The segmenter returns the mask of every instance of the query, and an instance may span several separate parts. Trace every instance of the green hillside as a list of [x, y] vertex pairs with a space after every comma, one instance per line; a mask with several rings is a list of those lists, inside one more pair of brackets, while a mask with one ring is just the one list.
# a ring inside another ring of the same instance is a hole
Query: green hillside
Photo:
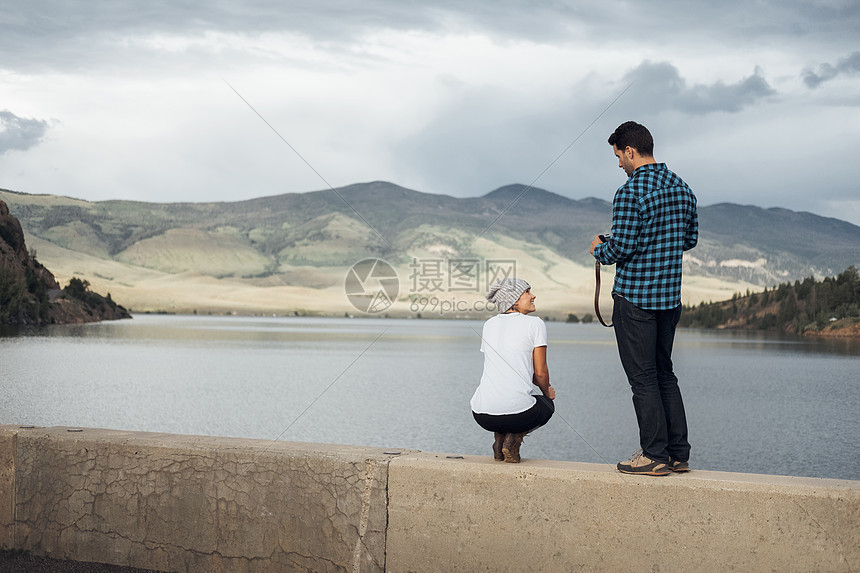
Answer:
[[[135, 201], [87, 201], [52, 195], [32, 195], [0, 190], [0, 195], [29, 236], [28, 241], [63, 279], [78, 275], [101, 289], [131, 298], [137, 308], [187, 310], [198, 309], [194, 298], [180, 292], [180, 283], [208, 302], [198, 308], [273, 311], [298, 304], [349, 310], [342, 291], [343, 279], [349, 267], [362, 258], [381, 257], [395, 266], [405, 283], [413, 260], [464, 258], [482, 259], [507, 258], [521, 262], [522, 270], [551, 293], [541, 300], [562, 314], [586, 312], [593, 281], [593, 260], [586, 250], [594, 234], [610, 228], [611, 203], [598, 199], [572, 200], [542, 189], [510, 184], [480, 197], [458, 198], [409, 190], [387, 182], [371, 182], [339, 188], [229, 202], [160, 204]], [[812, 276], [829, 276], [860, 262], [860, 227], [838, 220], [784, 210], [724, 204], [700, 208], [700, 245], [685, 257], [685, 302], [728, 299], [732, 293]], [[611, 286], [611, 269], [604, 281]]]
[[[142, 256], [154, 268], [202, 272], [214, 276], [256, 276], [266, 272], [275, 273], [284, 260], [331, 267], [352, 263], [357, 257], [377, 256], [401, 260], [412, 247], [429, 239], [415, 230], [428, 225], [443, 231], [435, 240], [446, 242], [455, 231], [460, 237], [451, 247], [466, 253], [475, 237], [501, 235], [549, 248], [574, 262], [591, 263], [584, 247], [595, 233], [608, 229], [611, 211], [609, 202], [596, 199], [572, 200], [547, 191], [513, 184], [474, 199], [416, 192], [382, 181], [329, 190], [275, 196], [228, 203], [178, 203], [162, 204], [128, 201], [87, 202], [56, 196], [35, 196], [0, 190], [0, 196], [29, 233], [68, 249], [126, 261]], [[785, 210], [721, 204], [700, 208], [701, 243], [690, 255], [689, 273], [733, 280], [744, 280], [759, 286], [811, 276], [828, 276], [860, 261], [860, 227], [835, 219]], [[199, 255], [187, 234], [164, 236], [177, 228], [202, 230], [200, 247], [240, 251], [234, 259]], [[184, 255], [148, 254], [174, 241]], [[162, 240], [139, 245], [158, 236]]]
[[682, 315], [681, 326], [706, 328], [776, 329], [791, 333], [803, 334], [812, 331], [821, 331], [828, 327], [851, 328], [860, 323], [860, 277], [856, 267], [852, 266], [836, 277], [827, 277], [820, 281], [810, 276], [802, 281], [786, 282], [760, 293], [748, 293], [744, 296], [736, 295], [729, 301], [704, 304], [685, 308]]

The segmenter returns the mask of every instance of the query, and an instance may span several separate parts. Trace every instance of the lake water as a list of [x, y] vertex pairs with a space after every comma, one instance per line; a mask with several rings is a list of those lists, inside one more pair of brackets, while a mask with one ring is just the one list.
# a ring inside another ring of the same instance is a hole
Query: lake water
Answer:
[[[58, 327], [0, 338], [0, 424], [74, 426], [376, 446], [460, 454], [491, 455], [492, 435], [479, 428], [470, 415], [469, 400], [481, 376], [480, 321], [166, 316], [137, 315], [133, 320]], [[678, 330], [675, 347], [675, 364], [687, 408], [693, 468], [860, 480], [860, 342], [789, 339], [758, 333]], [[548, 323], [548, 359], [552, 382], [557, 391], [557, 416], [524, 441], [523, 457], [616, 464], [639, 447], [629, 386], [620, 365], [612, 331], [597, 325]]]

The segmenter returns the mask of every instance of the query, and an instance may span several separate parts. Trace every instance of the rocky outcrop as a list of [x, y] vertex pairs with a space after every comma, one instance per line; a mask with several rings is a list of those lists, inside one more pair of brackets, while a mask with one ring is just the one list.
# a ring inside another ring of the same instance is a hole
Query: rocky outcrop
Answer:
[[53, 274], [36, 260], [28, 251], [20, 222], [10, 214], [7, 204], [0, 200], [0, 324], [23, 325], [82, 323], [125, 318], [130, 318], [128, 311], [112, 301], [109, 294], [105, 297], [88, 290], [89, 283], [81, 279], [72, 279], [67, 287], [61, 290]]
[[31, 270], [40, 281], [49, 289], [60, 289], [52, 273], [31, 257], [26, 247], [23, 231], [20, 222], [10, 214], [8, 207], [4, 202], [0, 200], [0, 268], [10, 269], [20, 276], [25, 276], [27, 269]]

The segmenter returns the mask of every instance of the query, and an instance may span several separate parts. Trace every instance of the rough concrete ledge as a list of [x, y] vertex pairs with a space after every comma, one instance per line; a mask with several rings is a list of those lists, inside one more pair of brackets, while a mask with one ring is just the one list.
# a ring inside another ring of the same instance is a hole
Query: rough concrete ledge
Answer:
[[17, 431], [7, 431], [8, 427], [0, 425], [0, 548], [6, 547], [11, 548], [15, 547], [14, 534], [15, 512], [15, 468], [17, 441]]
[[399, 457], [374, 448], [87, 429], [0, 427], [0, 545], [51, 557], [181, 572], [334, 571], [446, 572], [467, 571], [860, 571], [860, 482], [700, 471], [660, 478], [625, 476], [604, 465], [527, 460], [518, 465], [493, 462], [490, 457], [432, 454], [403, 450]]
[[0, 496], [13, 513], [0, 511], [0, 544], [54, 558], [108, 563], [168, 571], [242, 572], [263, 571], [385, 571], [385, 551], [387, 466], [391, 456], [376, 448], [202, 437], [92, 429], [48, 428], [23, 429], [0, 425]]
[[860, 482], [703, 471], [660, 477], [622, 475], [607, 465], [527, 460], [518, 465], [495, 462], [489, 457], [466, 456], [457, 460], [444, 455], [415, 453], [393, 460], [389, 468], [389, 520], [387, 541], [388, 571], [491, 572], [554, 571], [799, 571], [860, 571]]

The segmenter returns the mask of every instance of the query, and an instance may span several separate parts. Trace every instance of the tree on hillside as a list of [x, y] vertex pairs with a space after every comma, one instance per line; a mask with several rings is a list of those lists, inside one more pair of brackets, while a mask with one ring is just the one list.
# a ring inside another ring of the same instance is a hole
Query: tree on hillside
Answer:
[[731, 300], [714, 303], [702, 303], [697, 306], [685, 307], [681, 321], [682, 326], [702, 328], [728, 327], [762, 329], [778, 328], [790, 332], [800, 333], [809, 328], [820, 330], [835, 320], [860, 320], [860, 273], [852, 266], [836, 277], [827, 277], [819, 282], [814, 277], [782, 284], [758, 294], [747, 291], [747, 295], [733, 295]]
[[85, 299], [90, 285], [89, 281], [83, 280], [73, 276], [63, 291], [65, 295], [80, 299]]

